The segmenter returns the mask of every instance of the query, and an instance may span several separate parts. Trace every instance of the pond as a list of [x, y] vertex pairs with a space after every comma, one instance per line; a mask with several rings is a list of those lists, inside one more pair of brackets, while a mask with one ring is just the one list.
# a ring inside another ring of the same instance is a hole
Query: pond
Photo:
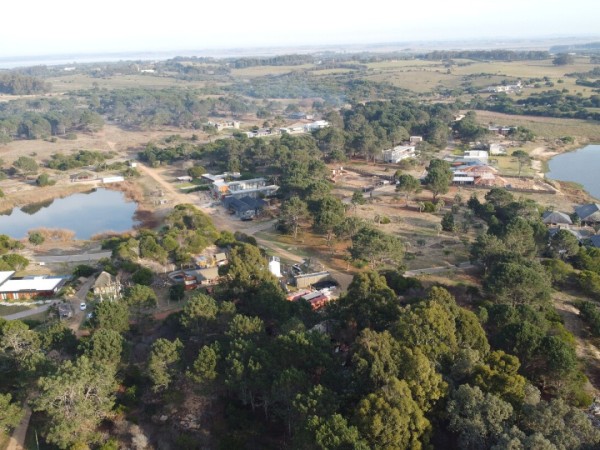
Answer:
[[588, 193], [597, 199], [600, 199], [600, 145], [589, 145], [576, 151], [561, 154], [554, 157], [549, 161], [549, 172], [545, 175], [549, 178], [557, 180], [575, 182], [581, 184]]
[[122, 232], [132, 229], [137, 223], [134, 219], [134, 214], [137, 208], [137, 203], [127, 200], [122, 192], [103, 189], [99, 189], [86, 193], [80, 193], [42, 203], [33, 204], [11, 210], [0, 215], [0, 234], [5, 234], [16, 239], [26, 238], [28, 230], [39, 228], [68, 229], [74, 231], [77, 239], [87, 239], [96, 234], [109, 231]]

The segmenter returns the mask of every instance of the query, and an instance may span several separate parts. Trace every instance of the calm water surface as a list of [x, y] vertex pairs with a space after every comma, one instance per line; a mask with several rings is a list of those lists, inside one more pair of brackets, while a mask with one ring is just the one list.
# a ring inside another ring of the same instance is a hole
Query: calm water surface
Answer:
[[549, 172], [545, 175], [549, 178], [564, 181], [569, 181], [576, 182], [582, 185], [588, 193], [597, 199], [600, 199], [600, 145], [589, 145], [579, 150], [555, 156], [549, 162]]
[[138, 223], [132, 218], [137, 208], [137, 203], [127, 200], [122, 192], [103, 189], [99, 189], [89, 193], [81, 193], [43, 203], [28, 205], [21, 208], [16, 208], [0, 216], [0, 234], [6, 234], [14, 238], [19, 239], [27, 236], [27, 231], [36, 228], [56, 228], [74, 230], [77, 239], [89, 239], [92, 235], [107, 231], [123, 232], [131, 229]]

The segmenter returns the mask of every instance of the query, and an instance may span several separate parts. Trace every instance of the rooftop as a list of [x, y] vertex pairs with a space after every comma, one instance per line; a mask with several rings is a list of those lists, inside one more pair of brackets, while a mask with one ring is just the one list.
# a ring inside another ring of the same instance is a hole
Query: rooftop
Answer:
[[590, 219], [600, 221], [600, 204], [594, 203], [582, 205], [575, 208], [576, 214], [583, 220], [588, 220]]
[[567, 214], [557, 211], [546, 211], [542, 217], [542, 221], [547, 224], [548, 223], [553, 223], [572, 224], [572, 220]]
[[58, 288], [63, 283], [64, 279], [60, 277], [49, 278], [43, 277], [27, 277], [29, 278], [17, 279], [11, 279], [3, 283], [0, 287], [0, 293], [17, 292], [29, 292], [34, 291], [41, 292], [52, 291]]
[[13, 271], [0, 271], [0, 285], [2, 285], [2, 284], [13, 276], [15, 272]]

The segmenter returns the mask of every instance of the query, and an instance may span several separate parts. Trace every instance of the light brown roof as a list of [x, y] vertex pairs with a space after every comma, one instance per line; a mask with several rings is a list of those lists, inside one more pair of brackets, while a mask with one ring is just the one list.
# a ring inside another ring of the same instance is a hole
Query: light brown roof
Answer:
[[96, 288], [100, 288], [109, 286], [115, 283], [115, 279], [112, 275], [105, 271], [102, 271], [98, 277], [97, 278], [93, 286], [94, 290]]

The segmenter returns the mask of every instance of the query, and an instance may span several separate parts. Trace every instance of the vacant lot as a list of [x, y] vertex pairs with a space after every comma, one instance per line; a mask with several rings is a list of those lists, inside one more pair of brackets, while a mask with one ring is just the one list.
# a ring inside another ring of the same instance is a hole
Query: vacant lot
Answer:
[[504, 125], [519, 126], [525, 127], [531, 130], [539, 137], [554, 140], [566, 136], [572, 136], [583, 141], [590, 142], [600, 142], [600, 127], [598, 122], [575, 119], [567, 119], [547, 117], [528, 116], [510, 115], [488, 111], [476, 110], [478, 121], [485, 125], [492, 123]]
[[141, 88], [162, 89], [170, 87], [201, 88], [205, 86], [205, 82], [199, 81], [190, 81], [180, 80], [170, 77], [162, 77], [148, 74], [128, 75], [105, 77], [93, 77], [83, 74], [77, 74], [51, 78], [47, 79], [52, 85], [52, 91], [56, 93], [62, 93], [70, 91], [83, 89], [83, 90], [95, 88], [112, 90], [113, 89]]

